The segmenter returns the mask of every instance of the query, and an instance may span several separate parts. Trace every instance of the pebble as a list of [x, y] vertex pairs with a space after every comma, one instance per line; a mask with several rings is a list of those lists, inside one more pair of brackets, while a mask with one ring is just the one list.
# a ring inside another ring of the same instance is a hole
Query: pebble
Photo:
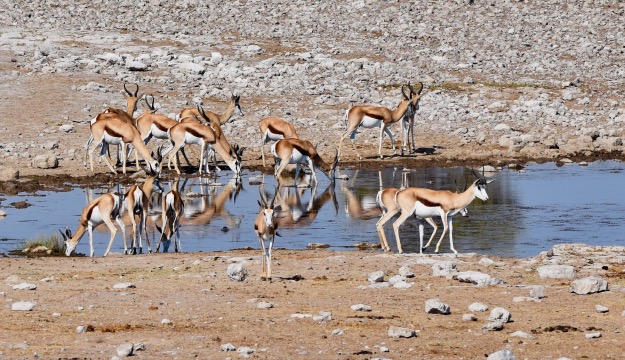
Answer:
[[34, 308], [36, 304], [32, 302], [24, 301], [18, 301], [20, 302], [16, 302], [11, 305], [11, 309], [14, 311], [30, 311]]
[[425, 312], [431, 314], [438, 314], [447, 315], [451, 313], [450, 306], [447, 304], [443, 303], [438, 299], [430, 299], [425, 302]]
[[372, 307], [367, 305], [361, 304], [356, 304], [358, 305], [353, 305], [351, 306], [351, 310], [356, 311], [363, 311], [368, 312], [372, 311]]
[[389, 337], [402, 338], [407, 338], [416, 337], [418, 332], [416, 330], [400, 327], [394, 326], [390, 326], [388, 331], [388, 335]]
[[248, 272], [247, 267], [245, 262], [241, 262], [239, 263], [234, 263], [229, 265], [227, 269], [227, 273], [230, 280], [237, 281], [243, 281], [247, 278], [248, 274]]
[[161, 324], [166, 326], [173, 325], [172, 321], [169, 319], [165, 318], [161, 320]]
[[345, 334], [345, 330], [340, 328], [339, 328], [332, 330], [332, 335], [338, 336], [339, 335], [343, 335]]
[[470, 304], [468, 308], [470, 311], [479, 312], [484, 312], [488, 310], [488, 306], [482, 303], [476, 302], [471, 304]]
[[227, 352], [231, 352], [236, 351], [236, 347], [233, 344], [229, 343], [225, 343], [227, 344], [222, 344], [220, 347], [222, 351]]
[[270, 302], [266, 302], [262, 301], [260, 302], [258, 302], [256, 307], [260, 309], [269, 309], [274, 307], [274, 304]]
[[384, 282], [385, 271], [376, 271], [371, 273], [368, 276], [368, 281], [373, 284], [373, 283], [377, 283]]
[[125, 344], [119, 345], [116, 350], [117, 356], [122, 357], [120, 358], [127, 357], [133, 355], [133, 353], [134, 347], [132, 343], [127, 343]]
[[123, 289], [136, 288], [136, 286], [134, 284], [130, 283], [118, 283], [114, 285], [113, 284], [113, 289]]
[[34, 284], [33, 284], [22, 282], [24, 283], [16, 284], [18, 285], [13, 285], [12, 288], [14, 290], [34, 290], [38, 287]]
[[475, 314], [463, 314], [462, 319], [462, 321], [477, 321], [477, 318]]
[[509, 336], [516, 337], [518, 337], [527, 339], [531, 339], [534, 338], [533, 336], [529, 334], [522, 331], [517, 331], [513, 333]]
[[504, 323], [510, 322], [511, 320], [511, 315], [509, 311], [501, 307], [497, 307], [492, 310], [488, 319], [488, 320], [495, 321], [500, 321]]
[[595, 308], [598, 313], [607, 313], [609, 312], [609, 308], [601, 305], [596, 305]]
[[593, 333], [589, 333], [585, 334], [585, 338], [588, 339], [598, 338], [602, 337], [602, 334], [599, 332], [595, 332]]

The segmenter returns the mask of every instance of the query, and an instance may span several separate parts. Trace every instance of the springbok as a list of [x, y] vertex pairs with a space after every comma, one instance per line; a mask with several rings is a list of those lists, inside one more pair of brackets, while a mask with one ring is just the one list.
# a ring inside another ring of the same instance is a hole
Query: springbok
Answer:
[[[202, 108], [198, 106], [197, 110], [202, 118], [214, 132], [219, 142], [224, 149], [228, 149], [229, 152], [233, 153], [239, 162], [243, 161], [242, 160], [242, 155], [244, 148], [239, 148], [236, 144], [233, 146], [228, 142], [222, 130], [219, 122], [214, 118], [209, 117]], [[206, 156], [212, 158], [212, 160], [217, 172], [221, 171], [217, 164], [216, 158], [215, 151], [212, 146], [209, 146], [209, 154]]]
[[[122, 121], [115, 119], [110, 119], [106, 121], [98, 121], [91, 125], [90, 130], [94, 140], [89, 149], [88, 149], [91, 171], [94, 172], [93, 163], [93, 153], [98, 146], [102, 145], [100, 156], [104, 158], [107, 165], [114, 174], [117, 173], [107, 157], [105, 157], [107, 144], [121, 145], [123, 173], [126, 174], [126, 145], [131, 144], [142, 156], [145, 159], [149, 175], [156, 175], [160, 174], [160, 159], [156, 161], [142, 140], [139, 132], [135, 127]], [[139, 161], [137, 157], [137, 167]]]
[[261, 154], [264, 168], [266, 165], [264, 151], [264, 145], [270, 141], [276, 141], [287, 138], [291, 138], [300, 139], [293, 125], [277, 117], [268, 117], [263, 119], [259, 122], [259, 126], [261, 134]]
[[[169, 191], [163, 195], [162, 202], [162, 227], [155, 225], [157, 229], [161, 234], [158, 244], [157, 244], [155, 252], [158, 253], [160, 248], [161, 243], [164, 243], [163, 252], [168, 252], [172, 237], [174, 237], [174, 251], [177, 252], [181, 251], [179, 232], [181, 218], [184, 213], [184, 204], [180, 194], [176, 189], [176, 185]], [[173, 183], [177, 185], [177, 181]]]
[[207, 158], [206, 153], [210, 145], [224, 160], [229, 167], [236, 175], [240, 175], [241, 171], [241, 162], [236, 151], [233, 147], [224, 147], [213, 129], [209, 126], [196, 122], [185, 122], [176, 124], [168, 130], [169, 138], [172, 143], [172, 145], [163, 151], [163, 155], [169, 153], [169, 160], [174, 162], [174, 166], [177, 173], [181, 174], [175, 154], [187, 144], [195, 144], [201, 146], [200, 155], [200, 166], [199, 171], [201, 176], [204, 164], [206, 161], [206, 170], [208, 170]]
[[285, 187], [282, 195], [279, 188], [276, 198], [277, 203], [280, 208], [277, 218], [278, 223], [281, 228], [288, 227], [308, 227], [314, 222], [320, 211], [327, 202], [331, 201], [335, 211], [335, 215], [338, 214], [338, 210], [339, 206], [337, 201], [333, 184], [329, 184], [323, 192], [319, 196], [317, 193], [318, 188], [316, 185], [310, 188], [310, 196], [307, 201], [303, 201], [306, 188], [297, 188]]
[[121, 219], [121, 215], [123, 211], [123, 207], [121, 199], [117, 194], [109, 193], [100, 196], [91, 202], [82, 209], [79, 224], [73, 235], [67, 227], [65, 233], [59, 229], [66, 245], [65, 255], [70, 256], [87, 230], [89, 235], [90, 257], [94, 257], [93, 234], [93, 229], [104, 223], [109, 229], [111, 234], [107, 248], [103, 256], [108, 255], [117, 231], [111, 219], [113, 219], [121, 228], [124, 245], [124, 253], [127, 253], [127, 247], [125, 235], [125, 227]]
[[[478, 178], [463, 193], [456, 193], [446, 190], [435, 190], [423, 188], [411, 187], [396, 192], [395, 197], [395, 202], [401, 214], [399, 218], [393, 223], [393, 226], [399, 254], [403, 252], [399, 235], [399, 228], [407, 218], [413, 214], [419, 218], [426, 219], [435, 216], [440, 216], [443, 224], [443, 231], [435, 249], [435, 253], [439, 253], [439, 248], [448, 229], [449, 229], [450, 247], [453, 252], [457, 254], [453, 244], [453, 227], [452, 220], [453, 216], [465, 208], [477, 197], [485, 202], [489, 198], [486, 192], [486, 185], [495, 180], [490, 180], [486, 181], [484, 177], [479, 175], [473, 171]], [[420, 226], [420, 252], [424, 249], [423, 242], [422, 228]]]
[[276, 161], [275, 173], [274, 174], [277, 182], [280, 183], [280, 176], [283, 170], [290, 164], [296, 164], [295, 178], [294, 182], [296, 186], [301, 164], [307, 164], [310, 169], [313, 183], [317, 185], [317, 180], [315, 168], [319, 168], [334, 184], [335, 173], [338, 162], [338, 153], [335, 155], [334, 160], [330, 163], [325, 162], [318, 154], [315, 147], [308, 140], [292, 139], [282, 139], [273, 144], [271, 148], [272, 153]]
[[[133, 231], [131, 253], [136, 255], [137, 251], [137, 236], [139, 240], [139, 253], [143, 253], [142, 238], [142, 232], [145, 234], [148, 252], [152, 252], [147, 229], [147, 219], [150, 200], [153, 193], [163, 193], [163, 188], [160, 183], [159, 179], [149, 175], [145, 180], [143, 184], [139, 185], [135, 184], [126, 192], [124, 203], [130, 217]], [[135, 220], [135, 216], [139, 216], [139, 226], [137, 231], [137, 224]]]
[[[240, 95], [236, 95], [232, 93], [230, 99], [225, 111], [221, 114], [217, 114], [210, 111], [204, 112], [208, 122], [209, 120], [211, 124], [217, 123], [221, 126], [228, 122], [235, 113], [239, 116], [245, 116], [240, 106]], [[194, 115], [200, 117], [201, 115], [200, 107], [195, 108], [185, 108], [178, 114], [178, 118], [180, 122], [194, 121]]]
[[[345, 138], [349, 135], [353, 148], [356, 153], [359, 160], [363, 159], [355, 146], [355, 138], [358, 128], [373, 128], [380, 127], [379, 138], [379, 147], [378, 151], [380, 158], [383, 158], [382, 149], [382, 144], [383, 132], [389, 136], [394, 154], [396, 154], [396, 150], [394, 142], [394, 137], [388, 126], [402, 120], [405, 114], [410, 107], [414, 109], [418, 106], [423, 88], [423, 83], [420, 83], [420, 88], [416, 92], [410, 84], [402, 85], [401, 90], [404, 99], [400, 102], [395, 110], [391, 110], [385, 107], [373, 106], [353, 106], [346, 112], [345, 117], [347, 125], [347, 131], [342, 135], [340, 140], [338, 154], [340, 158], [342, 144]], [[410, 91], [410, 97], [406, 93], [403, 87], [408, 87]]]
[[[125, 122], [134, 126], [133, 114], [136, 110], [138, 101], [144, 95], [138, 95], [139, 85], [135, 83], [136, 88], [134, 92], [129, 91], [125, 83], [123, 85], [125, 93], [127, 104], [125, 111], [123, 110], [110, 107], [90, 120], [90, 126], [94, 124], [97, 121], [112, 119], [116, 119]], [[85, 149], [87, 152], [93, 141], [93, 137], [91, 133], [85, 145]], [[121, 163], [121, 146], [118, 149], [117, 163]], [[106, 147], [107, 147], [106, 152], [109, 153], [107, 144]], [[85, 160], [87, 156], [85, 153]]]
[[[281, 236], [277, 232], [278, 226], [278, 222], [275, 216], [275, 211], [280, 207], [274, 207], [276, 196], [279, 191], [275, 189], [274, 196], [270, 202], [268, 203], [262, 184], [259, 189], [260, 195], [260, 199], [258, 202], [260, 209], [254, 224], [254, 229], [257, 235], [262, 248], [262, 267], [261, 280], [263, 281], [267, 280], [271, 282], [272, 276], [271, 262], [272, 250], [274, 243], [275, 235]], [[264, 244], [267, 240], [268, 245]]]

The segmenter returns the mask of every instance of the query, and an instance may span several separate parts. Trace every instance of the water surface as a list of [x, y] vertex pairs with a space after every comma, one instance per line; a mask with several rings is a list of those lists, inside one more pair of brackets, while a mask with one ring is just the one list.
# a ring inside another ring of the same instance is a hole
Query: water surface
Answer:
[[[559, 167], [554, 164], [530, 164], [521, 171], [506, 169], [487, 175], [496, 181], [486, 186], [490, 198], [486, 203], [476, 198], [468, 208], [469, 217], [454, 217], [454, 243], [457, 251], [516, 257], [533, 256], [560, 243], [584, 243], [592, 245], [623, 245], [625, 229], [625, 164], [607, 160], [583, 166], [569, 164]], [[277, 199], [283, 206], [279, 216], [281, 237], [277, 239], [276, 248], [303, 249], [310, 243], [326, 243], [337, 249], [351, 249], [359, 242], [378, 243], [375, 225], [381, 214], [375, 203], [375, 196], [380, 187], [400, 187], [402, 179], [412, 186], [454, 190], [474, 180], [471, 170], [462, 167], [444, 168], [435, 167], [414, 169], [388, 168], [381, 171], [342, 169], [340, 173], [348, 176], [350, 180], [337, 180], [334, 188], [326, 177], [320, 174], [317, 188], [283, 187]], [[178, 183], [186, 197], [185, 215], [180, 232], [183, 251], [214, 251], [259, 246], [253, 227], [258, 208], [260, 173], [244, 171], [240, 185], [230, 180], [230, 171], [222, 171], [217, 178], [184, 178]], [[2, 203], [8, 216], [0, 221], [0, 254], [21, 247], [24, 241], [49, 234], [67, 226], [74, 232], [82, 209], [86, 204], [89, 191], [95, 196], [114, 189], [85, 189], [77, 187], [68, 192], [44, 192], [7, 197]], [[404, 252], [418, 252], [418, 221], [411, 217], [401, 226], [400, 233]], [[97, 256], [103, 255], [109, 236], [106, 226], [102, 225], [93, 233]], [[264, 188], [269, 197], [273, 197], [275, 181], [272, 176], [265, 175]], [[386, 234], [392, 248], [396, 249], [392, 226], [394, 219], [385, 224]], [[88, 253], [88, 235], [84, 235], [76, 250], [80, 253]], [[9, 203], [24, 200], [33, 205], [25, 209], [6, 207]], [[160, 223], [160, 206], [155, 196], [152, 218]], [[117, 236], [112, 251], [123, 250], [121, 235]], [[449, 252], [449, 239], [445, 237], [440, 251]], [[159, 235], [150, 222], [149, 230], [151, 240]], [[430, 228], [426, 226], [425, 241], [429, 238]], [[163, 181], [167, 190], [171, 185], [171, 181]], [[131, 224], [126, 214], [125, 223]]]

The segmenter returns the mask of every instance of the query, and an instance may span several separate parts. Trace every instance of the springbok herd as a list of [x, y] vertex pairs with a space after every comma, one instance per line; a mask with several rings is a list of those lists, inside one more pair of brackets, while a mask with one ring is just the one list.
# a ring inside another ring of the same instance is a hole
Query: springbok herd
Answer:
[[[168, 170], [174, 168], [180, 176], [178, 152], [182, 153], [189, 167], [191, 164], [183, 149], [186, 144], [200, 145], [199, 174], [209, 173], [209, 159], [218, 172], [217, 153], [239, 179], [241, 172], [241, 160], [244, 149], [228, 141], [221, 128], [236, 113], [241, 117], [240, 96], [232, 95], [224, 113], [218, 114], [204, 110], [201, 106], [182, 109], [175, 119], [156, 113], [153, 96], [140, 94], [138, 84], [132, 91], [124, 84], [127, 105], [126, 110], [109, 108], [90, 121], [90, 136], [86, 144], [85, 165], [88, 156], [90, 168], [93, 173], [93, 152], [100, 147], [100, 157], [114, 174], [118, 173], [109, 158], [109, 145], [118, 145], [118, 161], [125, 175], [129, 144], [134, 151], [136, 169], [140, 169], [139, 155], [144, 159], [145, 171], [149, 175], [142, 184], [135, 184], [123, 194], [106, 193], [90, 202], [82, 211], [78, 227], [73, 234], [68, 228], [61, 232], [65, 242], [67, 256], [71, 255], [87, 230], [90, 240], [90, 256], [94, 256], [92, 229], [103, 223], [110, 229], [110, 238], [104, 257], [109, 253], [117, 231], [113, 221], [119, 225], [123, 234], [125, 254], [142, 253], [144, 233], [148, 252], [153, 252], [147, 234], [147, 214], [152, 195], [156, 193], [162, 196], [162, 226], [156, 226], [161, 234], [154, 251], [158, 253], [162, 243], [166, 252], [173, 237], [174, 251], [180, 251], [179, 229], [181, 218], [184, 213], [184, 202], [176, 186], [165, 193], [159, 181], [164, 156], [168, 156]], [[330, 180], [333, 186], [343, 141], [348, 135], [359, 160], [361, 156], [355, 145], [355, 136], [359, 128], [380, 128], [378, 154], [382, 158], [382, 139], [385, 132], [389, 137], [395, 154], [394, 138], [388, 126], [401, 121], [403, 133], [402, 156], [408, 145], [408, 153], [414, 152], [413, 120], [418, 107], [424, 85], [420, 82], [417, 90], [410, 84], [401, 85], [402, 99], [394, 110], [378, 106], [352, 106], [345, 114], [346, 130], [341, 137], [334, 159], [330, 162], [324, 161], [310, 141], [300, 139], [293, 125], [277, 117], [268, 117], [259, 121], [262, 164], [266, 166], [264, 145], [272, 140], [271, 152], [275, 160], [274, 175], [279, 186], [283, 186], [280, 175], [290, 163], [296, 165], [294, 181], [296, 186], [302, 164], [308, 165], [311, 175], [311, 185], [317, 186], [316, 169], [320, 169]], [[442, 220], [443, 230], [436, 247], [436, 254], [448, 229], [451, 249], [455, 253], [452, 234], [452, 217], [458, 213], [465, 214], [467, 206], [477, 197], [485, 201], [489, 198], [485, 188], [488, 181], [474, 171], [477, 179], [462, 192], [412, 187], [388, 188], [380, 190], [376, 199], [383, 215], [376, 225], [383, 251], [391, 251], [382, 227], [395, 215], [401, 214], [393, 224], [398, 252], [403, 252], [398, 231], [401, 225], [411, 214], [420, 219], [420, 252], [430, 244], [436, 233], [436, 226], [431, 217], [438, 216]], [[278, 226], [276, 215], [281, 206], [274, 203], [279, 190], [275, 190], [273, 198], [269, 201], [261, 185], [259, 205], [260, 209], [254, 225], [263, 252], [261, 280], [271, 280], [271, 253]], [[129, 212], [132, 225], [132, 246], [128, 248], [125, 241], [125, 226], [121, 220], [124, 210]], [[150, 151], [147, 145], [152, 137], [169, 141], [169, 146]], [[423, 246], [423, 221], [435, 227], [427, 245]], [[145, 103], [144, 112], [137, 117], [133, 117], [138, 102], [143, 99]]]

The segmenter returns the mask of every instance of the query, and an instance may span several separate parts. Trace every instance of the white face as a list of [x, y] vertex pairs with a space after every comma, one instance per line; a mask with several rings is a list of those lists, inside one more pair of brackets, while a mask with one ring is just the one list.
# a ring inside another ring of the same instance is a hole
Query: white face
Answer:
[[466, 217], [468, 215], [468, 211], [466, 207], [462, 209], [459, 212], [461, 216]]
[[237, 112], [237, 115], [240, 116], [244, 116], [244, 113], [243, 113], [241, 108], [239, 104], [237, 103], [239, 102], [237, 102], [235, 107]]
[[274, 210], [269, 208], [264, 208], [263, 211], [263, 217], [268, 228], [273, 227], [273, 216]]
[[65, 251], [65, 255], [69, 257], [71, 254], [75, 249], [77, 245], [77, 243], [76, 243], [72, 245], [69, 241], [65, 241], [66, 250]]
[[486, 192], [485, 185], [481, 180], [478, 180], [475, 186], [475, 196], [484, 201], [487, 201], [489, 198]]

